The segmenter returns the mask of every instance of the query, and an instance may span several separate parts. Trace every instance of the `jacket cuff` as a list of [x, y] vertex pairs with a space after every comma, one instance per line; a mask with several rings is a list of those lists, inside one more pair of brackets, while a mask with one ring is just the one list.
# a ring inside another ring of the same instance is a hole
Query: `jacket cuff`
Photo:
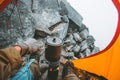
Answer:
[[19, 51], [17, 51], [17, 49], [13, 47], [8, 47], [10, 48], [6, 48], [1, 50], [3, 55], [9, 60], [12, 70], [13, 69], [21, 65], [22, 63], [22, 59]]

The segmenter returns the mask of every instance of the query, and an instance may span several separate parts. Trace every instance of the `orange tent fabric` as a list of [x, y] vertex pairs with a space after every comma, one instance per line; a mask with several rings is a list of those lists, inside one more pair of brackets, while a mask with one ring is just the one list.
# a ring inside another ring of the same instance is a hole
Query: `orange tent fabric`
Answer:
[[0, 0], [0, 5], [3, 1], [5, 0]]
[[75, 66], [76, 67], [81, 69], [86, 70], [90, 72], [95, 73], [99, 75], [101, 75], [105, 77], [109, 80], [120, 80], [120, 34], [116, 41], [107, 51], [103, 52], [102, 53], [95, 56], [90, 57], [82, 59], [76, 60], [73, 61], [73, 62]]
[[1, 12], [14, 0], [0, 0], [0, 12]]

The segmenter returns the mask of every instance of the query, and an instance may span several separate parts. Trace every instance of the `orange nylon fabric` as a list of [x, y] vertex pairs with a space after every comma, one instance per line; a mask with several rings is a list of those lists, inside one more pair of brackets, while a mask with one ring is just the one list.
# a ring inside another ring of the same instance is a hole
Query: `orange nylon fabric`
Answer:
[[73, 60], [73, 62], [75, 66], [76, 67], [80, 69], [86, 70], [90, 72], [95, 73], [99, 75], [101, 75], [105, 77], [109, 80], [120, 80], [120, 34], [119, 36], [115, 42], [107, 51], [103, 52], [102, 53], [95, 56], [90, 57], [82, 59], [77, 60]]
[[0, 0], [0, 5], [3, 1], [5, 0]]

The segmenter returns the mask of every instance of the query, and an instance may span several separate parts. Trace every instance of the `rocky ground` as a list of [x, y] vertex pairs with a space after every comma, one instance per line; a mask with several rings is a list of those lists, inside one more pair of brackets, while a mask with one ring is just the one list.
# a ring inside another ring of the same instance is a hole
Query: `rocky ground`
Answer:
[[[49, 36], [56, 36], [62, 39], [63, 42], [62, 47], [61, 60], [69, 60], [83, 58], [90, 55], [95, 53], [99, 51], [99, 48], [94, 45], [95, 40], [93, 36], [91, 35], [90, 34], [89, 30], [86, 25], [82, 23], [83, 17], [74, 9], [72, 7], [66, 0], [18, 0], [18, 2], [15, 1], [17, 0], [13, 0], [13, 2], [1, 13], [0, 14], [0, 48], [5, 48], [5, 47], [13, 45], [18, 44], [31, 37], [33, 37], [38, 40], [42, 42], [45, 47], [46, 39]], [[43, 52], [41, 54], [40, 60], [40, 64], [47, 65], [44, 56], [44, 49]]]

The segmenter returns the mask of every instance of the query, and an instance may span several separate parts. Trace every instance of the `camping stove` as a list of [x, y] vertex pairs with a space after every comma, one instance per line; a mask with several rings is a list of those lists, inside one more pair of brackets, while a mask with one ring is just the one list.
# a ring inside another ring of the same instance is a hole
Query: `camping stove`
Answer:
[[47, 39], [47, 47], [45, 51], [45, 57], [47, 60], [49, 64], [48, 75], [47, 79], [48, 78], [50, 80], [57, 80], [59, 70], [60, 58], [61, 54], [61, 50], [62, 40], [60, 38], [54, 37], [50, 37], [48, 38]]

